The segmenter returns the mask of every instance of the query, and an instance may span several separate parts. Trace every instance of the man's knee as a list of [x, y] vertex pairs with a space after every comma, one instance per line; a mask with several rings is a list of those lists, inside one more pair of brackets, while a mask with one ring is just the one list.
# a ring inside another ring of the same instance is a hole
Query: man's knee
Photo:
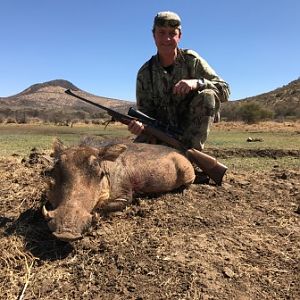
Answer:
[[192, 115], [205, 116], [209, 116], [213, 117], [215, 115], [216, 101], [216, 95], [214, 91], [212, 90], [206, 89], [197, 93], [197, 95], [192, 99], [190, 107], [190, 112]]
[[196, 94], [190, 103], [190, 107], [188, 119], [189, 121], [186, 127], [183, 139], [184, 143], [189, 147], [192, 147], [197, 149], [202, 150], [207, 139], [209, 132], [210, 125], [212, 124], [215, 115], [216, 101], [216, 95], [214, 91], [207, 89]]

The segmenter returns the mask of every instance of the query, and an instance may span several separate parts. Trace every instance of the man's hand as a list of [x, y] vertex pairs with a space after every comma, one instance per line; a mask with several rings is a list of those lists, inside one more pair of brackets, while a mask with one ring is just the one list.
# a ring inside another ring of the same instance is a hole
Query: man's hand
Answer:
[[144, 126], [141, 122], [134, 120], [132, 120], [128, 125], [128, 130], [133, 134], [138, 136], [139, 135], [143, 132], [144, 128]]
[[198, 80], [196, 79], [182, 79], [184, 80], [180, 80], [177, 84], [176, 83], [173, 89], [173, 93], [177, 95], [181, 95], [181, 96], [185, 95], [194, 90], [198, 90]]

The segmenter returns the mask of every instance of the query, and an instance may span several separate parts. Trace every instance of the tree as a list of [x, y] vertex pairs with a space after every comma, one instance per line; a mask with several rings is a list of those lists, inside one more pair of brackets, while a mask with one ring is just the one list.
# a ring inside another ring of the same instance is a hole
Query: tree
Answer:
[[264, 108], [260, 105], [256, 103], [252, 102], [246, 102], [241, 105], [238, 112], [239, 115], [242, 120], [243, 121], [249, 124], [254, 123], [256, 123], [260, 121], [268, 119], [273, 118], [274, 114], [273, 112]]

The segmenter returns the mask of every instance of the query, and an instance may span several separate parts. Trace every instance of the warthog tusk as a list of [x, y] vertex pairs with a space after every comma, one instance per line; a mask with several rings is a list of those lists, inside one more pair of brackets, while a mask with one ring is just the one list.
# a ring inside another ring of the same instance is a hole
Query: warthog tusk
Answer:
[[48, 211], [45, 206], [44, 204], [42, 208], [42, 213], [44, 217], [48, 220], [52, 218], [53, 218], [53, 211]]

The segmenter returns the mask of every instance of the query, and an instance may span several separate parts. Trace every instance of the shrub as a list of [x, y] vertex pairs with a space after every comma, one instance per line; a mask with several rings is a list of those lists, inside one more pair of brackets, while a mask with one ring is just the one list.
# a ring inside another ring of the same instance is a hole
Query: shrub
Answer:
[[18, 124], [25, 124], [27, 123], [27, 119], [26, 114], [24, 110], [18, 110], [16, 111], [15, 112], [15, 119]]
[[43, 120], [40, 119], [36, 117], [31, 117], [30, 119], [29, 117], [28, 123], [33, 124], [39, 124], [43, 123]]
[[224, 107], [222, 107], [221, 114], [221, 116], [222, 120], [227, 121], [235, 121], [239, 120], [239, 112], [238, 114], [239, 107], [236, 105], [224, 105]]
[[238, 114], [240, 116], [241, 120], [249, 124], [254, 123], [256, 123], [260, 121], [268, 119], [273, 118], [274, 114], [273, 112], [264, 108], [258, 104], [253, 102], [247, 102], [245, 103], [244, 103], [239, 107]]
[[16, 122], [17, 121], [13, 118], [11, 117], [7, 117], [9, 118], [6, 118], [5, 123], [8, 124], [15, 124]]
[[92, 124], [97, 125], [101, 125], [102, 124], [101, 120], [97, 119], [93, 119], [91, 122]]
[[300, 110], [299, 103], [296, 101], [292, 102], [286, 103], [278, 103], [275, 107], [275, 117], [278, 118], [284, 118], [291, 117], [300, 118]]

